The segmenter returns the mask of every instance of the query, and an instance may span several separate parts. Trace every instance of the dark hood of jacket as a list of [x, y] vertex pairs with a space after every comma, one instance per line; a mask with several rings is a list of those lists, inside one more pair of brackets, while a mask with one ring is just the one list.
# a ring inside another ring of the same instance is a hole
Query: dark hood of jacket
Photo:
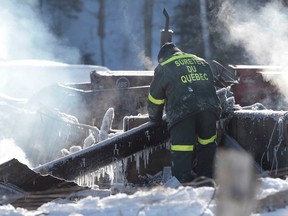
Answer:
[[172, 55], [177, 52], [181, 52], [181, 50], [172, 42], [168, 42], [170, 43], [165, 43], [161, 48], [158, 54], [158, 63], [161, 58], [163, 58], [164, 59]]

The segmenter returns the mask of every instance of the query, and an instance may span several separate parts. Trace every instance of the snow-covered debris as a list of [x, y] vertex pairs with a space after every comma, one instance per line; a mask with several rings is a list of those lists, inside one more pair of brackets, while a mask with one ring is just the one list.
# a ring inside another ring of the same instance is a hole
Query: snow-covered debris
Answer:
[[78, 124], [79, 122], [76, 116], [70, 115], [66, 113], [60, 112], [58, 109], [50, 108], [46, 106], [41, 106], [38, 111], [40, 113], [42, 113], [49, 116], [50, 117], [55, 118], [55, 120], [59, 120], [68, 123]]
[[69, 149], [70, 154], [71, 153], [74, 153], [83, 149], [82, 148], [81, 146], [71, 146]]
[[89, 136], [86, 137], [83, 143], [83, 149], [84, 149], [95, 144], [96, 142], [95, 136], [93, 135], [92, 131], [89, 131]]
[[[96, 126], [94, 130], [89, 130], [89, 135], [84, 139], [83, 143], [83, 147], [78, 145], [76, 146], [71, 146], [69, 150], [65, 148], [61, 149], [62, 156], [65, 156], [81, 150], [93, 145], [94, 145], [99, 142], [107, 139], [117, 134], [115, 133], [110, 133], [114, 117], [114, 108], [110, 107], [106, 112], [103, 118], [100, 130], [99, 130]], [[62, 112], [60, 115], [60, 112], [56, 112], [56, 115], [60, 117], [60, 118], [64, 118], [64, 121], [70, 120], [74, 121], [73, 116], [63, 114]], [[78, 122], [78, 121], [77, 118], [74, 119]]]
[[[260, 181], [262, 186], [257, 196], [258, 204], [256, 211], [257, 212], [261, 213], [270, 212], [274, 212], [281, 208], [285, 208], [285, 206], [287, 210], [288, 196], [288, 183], [287, 179], [272, 178], [266, 177], [268, 178], [260, 178], [259, 181]], [[284, 211], [286, 212], [282, 215], [287, 215], [287, 211]]]
[[98, 140], [101, 141], [106, 140], [109, 136], [109, 132], [110, 132], [114, 117], [114, 107], [113, 109], [112, 107], [108, 109], [105, 114], [103, 118], [102, 123], [100, 129]]
[[80, 146], [76, 146], [74, 145], [70, 147], [69, 150], [65, 148], [64, 148], [60, 150], [62, 155], [62, 156], [66, 156], [72, 154], [81, 150], [82, 150], [82, 147]]
[[259, 180], [262, 186], [262, 188], [259, 192], [258, 197], [258, 199], [262, 199], [268, 196], [276, 193], [280, 191], [287, 191], [288, 189], [288, 179], [284, 179], [267, 177], [268, 178], [260, 178]]
[[215, 205], [213, 203], [206, 208], [207, 204], [211, 199], [214, 189], [212, 188], [200, 188], [196, 189], [191, 187], [181, 187], [178, 189], [174, 189], [158, 187], [148, 191], [144, 190], [140, 190], [131, 195], [119, 193], [115, 195], [102, 198], [90, 196], [75, 202], [66, 203], [65, 205], [58, 200], [57, 202], [52, 202], [42, 205], [35, 213], [44, 213], [49, 211], [49, 215], [66, 215], [72, 212], [79, 214], [86, 215], [90, 214], [97, 215], [111, 215], [115, 216], [122, 215], [128, 216], [141, 215], [157, 216], [155, 215], [184, 215], [182, 216], [191, 215], [213, 215], [213, 209]]
[[65, 148], [64, 148], [59, 151], [61, 151], [61, 155], [64, 156], [66, 156], [70, 154], [70, 151]]

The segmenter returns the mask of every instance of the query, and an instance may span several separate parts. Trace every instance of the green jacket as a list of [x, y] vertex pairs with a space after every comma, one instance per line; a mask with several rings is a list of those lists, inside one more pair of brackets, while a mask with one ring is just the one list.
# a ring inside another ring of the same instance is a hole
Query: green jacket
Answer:
[[194, 114], [201, 110], [210, 110], [219, 116], [221, 111], [220, 103], [216, 93], [212, 71], [208, 63], [195, 55], [185, 53], [178, 51], [166, 58], [155, 68], [153, 81], [150, 86], [150, 91], [148, 97], [148, 113], [151, 121], [160, 121], [162, 118], [164, 106], [165, 106], [167, 124], [170, 129], [174, 124], [183, 119], [190, 114]]

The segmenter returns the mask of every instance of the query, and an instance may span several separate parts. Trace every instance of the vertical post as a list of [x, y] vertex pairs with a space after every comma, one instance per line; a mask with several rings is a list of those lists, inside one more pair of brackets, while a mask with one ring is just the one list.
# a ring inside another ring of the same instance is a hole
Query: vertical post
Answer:
[[217, 203], [216, 216], [249, 216], [255, 210], [256, 206], [256, 200], [255, 196], [257, 187], [256, 180], [256, 176], [254, 172], [253, 166], [253, 162], [252, 158], [248, 153], [235, 150], [221, 150], [217, 152], [215, 163], [215, 175], [216, 181], [218, 185], [218, 190], [216, 194]]
[[173, 31], [169, 29], [169, 23], [170, 21], [168, 13], [164, 7], [163, 12], [164, 15], [166, 20], [165, 21], [165, 29], [162, 29], [161, 32], [161, 42], [160, 47], [161, 47], [167, 42], [172, 42], [172, 37]]

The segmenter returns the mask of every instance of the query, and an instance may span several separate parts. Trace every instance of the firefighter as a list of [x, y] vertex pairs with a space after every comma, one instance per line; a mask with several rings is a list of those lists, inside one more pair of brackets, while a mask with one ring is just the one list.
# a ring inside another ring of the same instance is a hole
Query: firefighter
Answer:
[[[204, 59], [200, 58], [195, 55], [182, 52], [172, 41], [164, 44], [161, 48], [158, 55], [158, 66], [155, 68], [153, 80], [151, 83], [148, 98], [148, 113], [151, 122], [161, 122], [165, 106], [166, 119], [170, 136], [171, 146], [172, 174], [182, 183], [188, 182], [192, 181], [195, 173], [199, 176], [213, 177], [213, 162], [216, 149], [216, 122], [219, 118], [221, 110], [220, 103], [216, 93], [212, 72], [210, 66]], [[197, 158], [197, 164], [194, 171], [192, 162]]]

